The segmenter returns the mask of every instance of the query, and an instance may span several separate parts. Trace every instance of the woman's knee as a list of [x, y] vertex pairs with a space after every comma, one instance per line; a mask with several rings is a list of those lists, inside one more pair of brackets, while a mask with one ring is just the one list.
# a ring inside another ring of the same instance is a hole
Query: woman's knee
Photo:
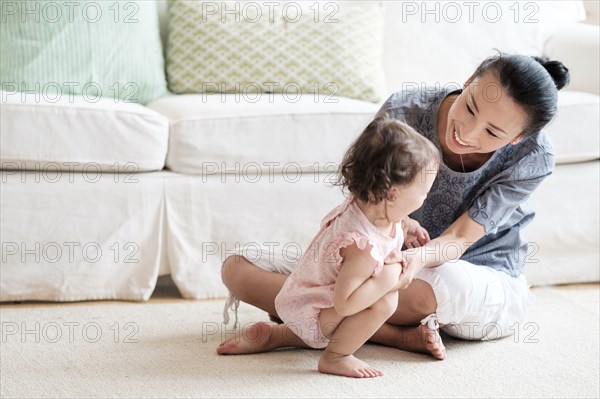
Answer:
[[239, 289], [243, 280], [243, 265], [248, 262], [244, 257], [237, 255], [233, 255], [226, 258], [222, 266], [221, 272], [222, 280], [225, 285], [229, 290], [235, 294]]
[[436, 311], [437, 307], [437, 301], [432, 287], [426, 282], [422, 280], [414, 280], [407, 289], [399, 291], [399, 301], [398, 306], [408, 308], [412, 311], [426, 316]]

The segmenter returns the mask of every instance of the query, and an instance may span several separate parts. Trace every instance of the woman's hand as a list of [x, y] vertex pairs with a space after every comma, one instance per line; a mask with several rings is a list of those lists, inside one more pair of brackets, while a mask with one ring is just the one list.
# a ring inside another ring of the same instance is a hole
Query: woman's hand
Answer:
[[431, 240], [426, 229], [421, 226], [417, 221], [407, 217], [403, 220], [402, 225], [404, 233], [404, 244], [408, 249], [420, 247], [424, 245]]
[[394, 289], [404, 289], [408, 287], [416, 275], [425, 265], [421, 260], [420, 250], [408, 250], [398, 253], [394, 251], [385, 261], [385, 265], [389, 265], [399, 263], [402, 267], [402, 272]]
[[399, 289], [404, 289], [408, 287], [412, 282], [417, 273], [425, 266], [425, 263], [421, 261], [421, 250], [409, 250], [407, 251], [403, 251], [404, 255], [404, 263], [403, 267], [402, 272], [399, 279], [398, 284]]
[[390, 254], [384, 261], [384, 265], [388, 265], [399, 264], [403, 267], [404, 267], [405, 259], [405, 252], [407, 251], [398, 252], [394, 250], [390, 253]]
[[383, 294], [398, 290], [397, 284], [399, 280], [402, 273], [402, 263], [398, 262], [392, 263], [386, 263], [383, 268], [381, 272], [376, 276], [371, 277], [371, 279], [377, 288], [376, 289]]

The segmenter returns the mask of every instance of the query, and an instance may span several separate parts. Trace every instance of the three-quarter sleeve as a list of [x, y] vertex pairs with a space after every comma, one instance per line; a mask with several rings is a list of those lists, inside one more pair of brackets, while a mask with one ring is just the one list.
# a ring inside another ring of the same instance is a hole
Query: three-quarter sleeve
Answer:
[[544, 179], [552, 173], [555, 163], [555, 156], [551, 147], [539, 146], [515, 165], [502, 173], [493, 184], [489, 185], [485, 191], [478, 196], [468, 210], [469, 216], [476, 222], [484, 226], [486, 234], [493, 234], [497, 232], [499, 227], [504, 225], [519, 206], [524, 203]]

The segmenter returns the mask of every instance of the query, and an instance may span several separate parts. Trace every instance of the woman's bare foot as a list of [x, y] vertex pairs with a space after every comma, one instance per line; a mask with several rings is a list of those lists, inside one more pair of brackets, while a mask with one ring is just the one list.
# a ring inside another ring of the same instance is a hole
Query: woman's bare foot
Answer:
[[446, 355], [446, 351], [439, 334], [438, 328], [431, 328], [424, 324], [416, 326], [399, 326], [386, 323], [370, 338], [372, 342], [407, 351], [431, 354], [435, 358], [441, 360], [445, 359]]
[[217, 353], [220, 355], [241, 354], [245, 354], [265, 352], [273, 349], [271, 343], [272, 327], [266, 323], [258, 322], [242, 330], [242, 332], [234, 337], [221, 342], [217, 349]]
[[415, 352], [428, 353], [432, 355], [437, 359], [444, 360], [446, 356], [446, 351], [441, 339], [438, 329], [432, 329], [424, 325], [420, 325], [413, 328], [406, 329], [402, 334], [400, 340], [397, 345], [399, 349]]
[[221, 355], [232, 354], [247, 354], [264, 352], [285, 347], [311, 348], [303, 341], [285, 324], [272, 325], [262, 322], [258, 322], [247, 328], [243, 328], [241, 332], [234, 337], [220, 343], [217, 349], [217, 353]]
[[352, 355], [343, 355], [325, 351], [320, 358], [318, 365], [318, 370], [322, 373], [359, 378], [370, 378], [384, 375], [381, 371], [371, 367], [365, 362], [358, 359]]

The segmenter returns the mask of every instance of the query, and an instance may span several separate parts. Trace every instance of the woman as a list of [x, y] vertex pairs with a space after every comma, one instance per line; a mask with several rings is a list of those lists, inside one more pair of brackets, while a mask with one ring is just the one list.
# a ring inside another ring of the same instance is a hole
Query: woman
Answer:
[[[569, 71], [562, 63], [545, 58], [500, 54], [485, 59], [460, 90], [446, 88], [394, 93], [383, 106], [381, 110], [410, 125], [436, 145], [442, 154], [442, 160], [436, 180], [423, 206], [411, 216], [429, 233], [413, 237], [405, 254], [405, 266], [402, 276], [406, 289], [400, 291], [397, 310], [373, 336], [371, 341], [405, 350], [430, 353], [437, 359], [445, 359], [445, 350], [437, 330], [439, 324], [447, 334], [463, 339], [474, 340], [491, 339], [511, 335], [523, 320], [531, 298], [523, 271], [528, 245], [520, 231], [535, 215], [524, 202], [554, 167], [554, 151], [546, 135], [542, 130], [554, 117], [557, 107], [557, 92], [569, 82]], [[222, 279], [234, 297], [275, 315], [274, 299], [294, 265], [281, 260], [270, 261], [264, 256], [255, 266], [241, 256], [231, 256], [223, 264]], [[232, 347], [231, 354], [256, 351], [256, 346], [282, 347], [289, 344], [284, 337], [262, 337], [252, 339], [252, 349], [243, 343]]]

